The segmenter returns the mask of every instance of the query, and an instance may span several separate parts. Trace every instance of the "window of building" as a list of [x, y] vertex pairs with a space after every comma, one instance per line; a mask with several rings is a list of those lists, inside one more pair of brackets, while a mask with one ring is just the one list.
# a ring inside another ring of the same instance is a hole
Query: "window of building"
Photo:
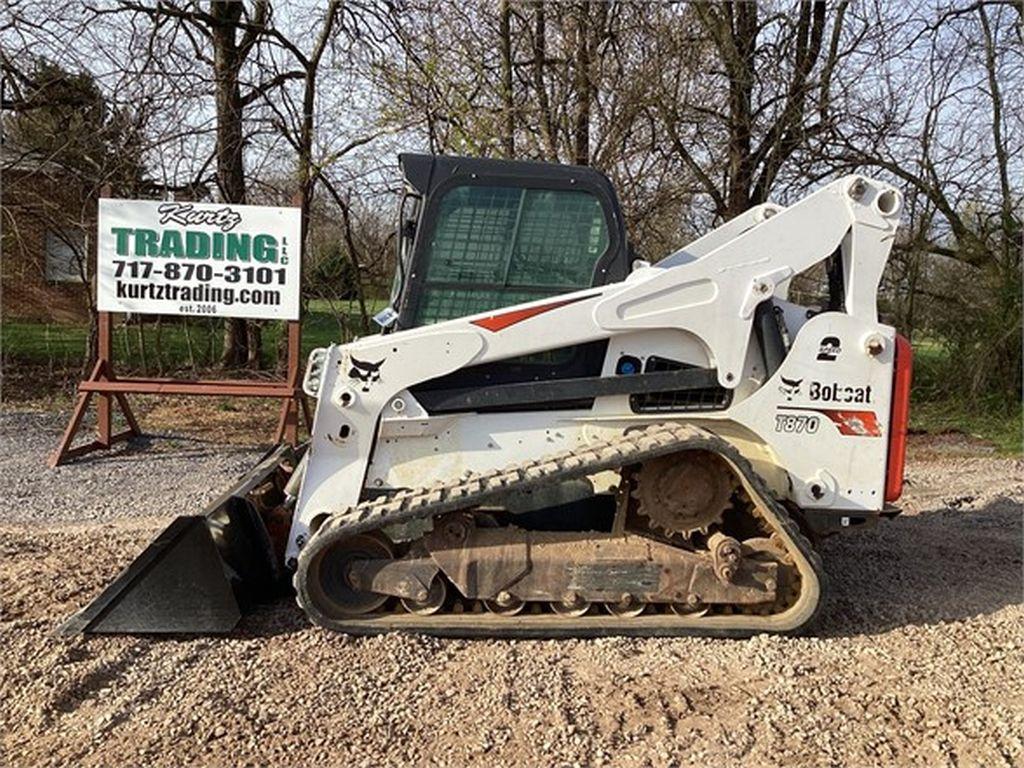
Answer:
[[437, 221], [425, 252], [425, 277], [417, 310], [416, 324], [425, 324], [521, 303], [590, 286], [596, 264], [609, 248], [609, 235], [603, 210], [597, 198], [586, 191], [512, 188], [466, 185], [449, 190], [441, 200]]
[[85, 262], [79, 263], [79, 259], [85, 260], [87, 242], [83, 233], [71, 231], [58, 232], [50, 230], [46, 235], [46, 261], [45, 268], [47, 280], [53, 282], [82, 282], [87, 276]]

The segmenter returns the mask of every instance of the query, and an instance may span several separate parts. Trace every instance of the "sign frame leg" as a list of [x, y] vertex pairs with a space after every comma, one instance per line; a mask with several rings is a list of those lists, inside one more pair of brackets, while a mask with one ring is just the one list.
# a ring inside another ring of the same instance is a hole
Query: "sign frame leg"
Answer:
[[[142, 435], [141, 430], [124, 393], [107, 394], [97, 392], [97, 440], [73, 448], [72, 445], [93, 395], [92, 391], [83, 391], [80, 385], [71, 418], [56, 449], [48, 458], [47, 464], [52, 469], [71, 459], [96, 450], [109, 448], [114, 444]], [[98, 315], [98, 353], [97, 360], [87, 382], [113, 381], [114, 377], [110, 359], [111, 347], [111, 318], [109, 313], [101, 311]], [[112, 435], [112, 400], [116, 400], [128, 426], [124, 431]]]

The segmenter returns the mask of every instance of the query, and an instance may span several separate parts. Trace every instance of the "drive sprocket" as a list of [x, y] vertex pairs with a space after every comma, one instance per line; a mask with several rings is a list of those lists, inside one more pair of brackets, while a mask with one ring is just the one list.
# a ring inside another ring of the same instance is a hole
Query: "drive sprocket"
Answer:
[[650, 528], [660, 529], [669, 535], [677, 534], [687, 539], [697, 532], [707, 533], [711, 525], [722, 523], [722, 514], [729, 506], [736, 482], [726, 463], [715, 454], [708, 451], [685, 451], [656, 458], [645, 462], [635, 476], [636, 486], [632, 495], [639, 503], [637, 514], [647, 517]]

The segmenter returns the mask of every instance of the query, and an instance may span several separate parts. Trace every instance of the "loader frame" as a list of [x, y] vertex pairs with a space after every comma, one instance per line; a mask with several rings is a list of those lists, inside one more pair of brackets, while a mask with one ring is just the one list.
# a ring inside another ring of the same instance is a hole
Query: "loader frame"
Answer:
[[[834, 182], [789, 207], [763, 205], [723, 225], [653, 267], [637, 269], [624, 281], [459, 319], [316, 350], [308, 360], [304, 390], [318, 399], [313, 430], [285, 558], [292, 565], [315, 526], [375, 493], [410, 487], [560, 449], [578, 447], [625, 426], [668, 418], [692, 420], [740, 447], [776, 493], [799, 507], [844, 511], [878, 511], [883, 505], [895, 341], [894, 329], [878, 322], [875, 295], [893, 241], [901, 205], [900, 194], [887, 185], [852, 175]], [[452, 414], [430, 413], [409, 389], [468, 367], [608, 339], [606, 360], [589, 408], [487, 414], [472, 409]], [[660, 353], [680, 359], [734, 394], [727, 408], [702, 414], [641, 414], [628, 407], [629, 393], [599, 391], [621, 375], [616, 363], [625, 357], [646, 358]], [[813, 313], [786, 300], [790, 279], [838, 252], [842, 281], [843, 310]], [[755, 317], [764, 305], [781, 315], [791, 340], [779, 367], [772, 372], [754, 330]], [[798, 425], [816, 423], [813, 450]], [[830, 359], [820, 358], [825, 346], [842, 350]]]

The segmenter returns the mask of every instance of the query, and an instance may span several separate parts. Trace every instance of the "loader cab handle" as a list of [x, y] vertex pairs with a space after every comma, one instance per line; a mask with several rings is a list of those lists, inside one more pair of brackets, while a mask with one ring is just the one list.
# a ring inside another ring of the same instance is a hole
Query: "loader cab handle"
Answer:
[[[382, 328], [382, 333], [386, 334], [396, 329], [397, 309], [405, 289], [410, 268], [418, 226], [418, 218], [422, 205], [422, 196], [405, 183], [399, 200], [397, 221], [395, 232], [395, 271], [388, 306], [373, 318]], [[407, 213], [407, 207], [412, 200], [411, 213]]]

